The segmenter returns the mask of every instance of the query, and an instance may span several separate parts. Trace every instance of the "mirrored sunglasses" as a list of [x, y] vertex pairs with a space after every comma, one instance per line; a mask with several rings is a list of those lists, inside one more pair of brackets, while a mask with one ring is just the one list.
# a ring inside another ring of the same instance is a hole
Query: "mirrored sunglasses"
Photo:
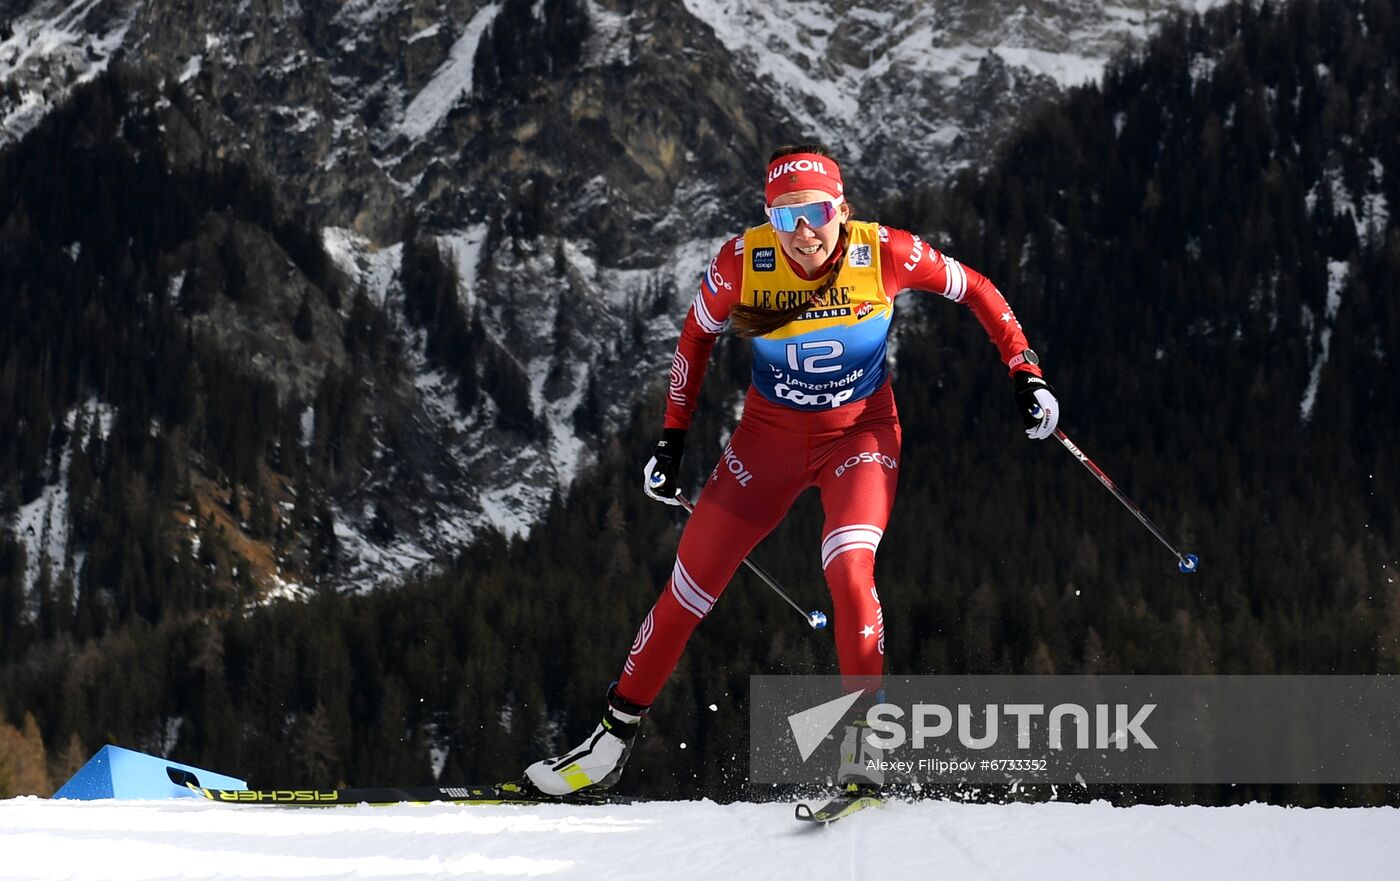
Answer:
[[766, 212], [774, 229], [787, 233], [796, 231], [799, 220], [805, 220], [809, 226], [815, 229], [824, 226], [836, 217], [842, 199], [836, 198], [807, 203], [766, 208]]

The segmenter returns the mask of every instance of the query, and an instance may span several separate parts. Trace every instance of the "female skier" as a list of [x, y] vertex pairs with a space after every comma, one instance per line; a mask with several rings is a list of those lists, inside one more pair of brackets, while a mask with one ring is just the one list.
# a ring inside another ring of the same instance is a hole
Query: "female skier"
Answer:
[[[843, 687], [872, 700], [883, 676], [884, 626], [874, 579], [875, 555], [894, 501], [902, 435], [885, 361], [895, 295], [906, 289], [928, 290], [971, 308], [1010, 372], [1016, 401], [1031, 439], [1047, 438], [1057, 425], [1059, 406], [1010, 307], [990, 280], [902, 230], [851, 219], [838, 164], [824, 146], [812, 144], [778, 148], [769, 160], [764, 191], [768, 222], [726, 242], [714, 257], [687, 314], [671, 367], [669, 395], [661, 438], [644, 470], [644, 491], [655, 500], [679, 505], [677, 478], [686, 434], [714, 343], [726, 324], [753, 343], [752, 379], [741, 419], [686, 524], [669, 582], [639, 628], [618, 681], [609, 688], [603, 720], [584, 743], [564, 755], [534, 763], [525, 772], [530, 783], [549, 796], [610, 787], [620, 776], [642, 719], [675, 666], [691, 633], [712, 608], [746, 555], [781, 521], [801, 491], [818, 487], [825, 516], [820, 554], [834, 609], [833, 627]], [[878, 787], [884, 783], [872, 750], [852, 723], [845, 732], [838, 786]]]

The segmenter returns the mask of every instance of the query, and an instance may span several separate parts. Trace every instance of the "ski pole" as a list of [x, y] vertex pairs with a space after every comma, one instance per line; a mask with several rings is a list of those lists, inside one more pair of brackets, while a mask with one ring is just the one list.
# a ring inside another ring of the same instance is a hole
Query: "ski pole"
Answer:
[[1057, 428], [1053, 434], [1077, 460], [1097, 478], [1151, 533], [1178, 558], [1180, 572], [1188, 574], [1196, 572], [1198, 567], [1198, 557], [1193, 554], [1183, 554], [1168, 540], [1160, 530], [1114, 483], [1078, 446], [1071, 441], [1063, 431]]
[[[789, 605], [802, 615], [812, 629], [824, 629], [827, 625], [827, 617], [825, 613], [818, 610], [804, 611], [783, 589], [776, 580], [757, 564], [746, 556], [743, 561], [749, 568]], [[678, 494], [676, 497], [682, 507], [689, 513], [693, 513], [695, 505], [684, 495]]]

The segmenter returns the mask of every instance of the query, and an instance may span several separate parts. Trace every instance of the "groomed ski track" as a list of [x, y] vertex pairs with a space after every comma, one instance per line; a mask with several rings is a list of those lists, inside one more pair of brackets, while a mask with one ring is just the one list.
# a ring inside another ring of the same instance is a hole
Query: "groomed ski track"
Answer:
[[710, 802], [662, 802], [609, 806], [488, 806], [410, 805], [383, 807], [279, 808], [211, 804], [188, 800], [161, 802], [81, 802], [20, 798], [0, 802], [0, 879], [286, 879], [500, 877], [671, 879], [845, 879], [878, 878], [1001, 879], [1012, 881], [1106, 877], [1179, 881], [1393, 877], [1400, 860], [1400, 809], [1293, 809], [1270, 806], [1114, 808], [1106, 803], [979, 805], [946, 802], [896, 803], [861, 812], [827, 828], [796, 822], [791, 803], [721, 805]]

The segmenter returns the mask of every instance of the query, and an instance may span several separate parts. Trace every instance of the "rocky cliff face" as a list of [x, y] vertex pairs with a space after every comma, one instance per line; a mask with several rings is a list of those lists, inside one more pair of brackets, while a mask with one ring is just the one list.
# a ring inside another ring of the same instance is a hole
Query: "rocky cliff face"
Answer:
[[[374, 424], [395, 423], [394, 442], [335, 502], [342, 584], [393, 581], [406, 570], [460, 546], [484, 525], [521, 532], [663, 376], [681, 316], [705, 262], [722, 238], [760, 219], [757, 175], [772, 145], [808, 138], [824, 139], [846, 156], [855, 199], [869, 201], [987, 160], [1002, 136], [1039, 102], [1098, 75], [1111, 53], [1147, 36], [1155, 16], [1210, 1], [1126, 0], [1109, 8], [1089, 0], [878, 3], [866, 0], [754, 4], [737, 0], [245, 0], [41, 0], [0, 5], [0, 144], [17, 140], [74, 85], [102, 74], [113, 57], [154, 74], [184, 97], [165, 129], [171, 159], [195, 163], [208, 154], [241, 158], [273, 181], [283, 202], [306, 209], [347, 280], [387, 313], [403, 353], [397, 381], [378, 381]], [[319, 327], [343, 323], [351, 303], [310, 296], [304, 279], [256, 231], [235, 225], [202, 233], [247, 255], [256, 282], [270, 287], [257, 306], [222, 301], [198, 319], [253, 370], [273, 376], [282, 395], [310, 402], [315, 381], [343, 365], [344, 353], [327, 344], [308, 354], [290, 344], [288, 312], [309, 301]], [[487, 391], [464, 409], [453, 378], [428, 356], [428, 333], [405, 318], [401, 244], [410, 225], [429, 236], [455, 271], [461, 312], [483, 335], [468, 368]], [[368, 528], [375, 515], [400, 524], [391, 540]]]

